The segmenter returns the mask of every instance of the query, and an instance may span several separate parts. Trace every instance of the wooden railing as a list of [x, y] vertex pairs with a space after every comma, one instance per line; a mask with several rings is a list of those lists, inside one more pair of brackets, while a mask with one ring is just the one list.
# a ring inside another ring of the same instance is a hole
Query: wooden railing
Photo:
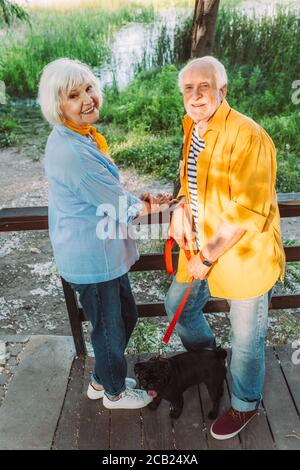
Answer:
[[[48, 230], [48, 207], [27, 207], [25, 208], [4, 208], [0, 210], [0, 232], [37, 230]], [[66, 304], [74, 340], [77, 356], [85, 355], [86, 351], [82, 328], [82, 321], [86, 320], [83, 311], [78, 305], [77, 298], [70, 286], [65, 280], [61, 278]], [[280, 217], [300, 217], [300, 194], [280, 194], [278, 198], [279, 200]], [[131, 271], [140, 271], [165, 270], [163, 253], [151, 253], [149, 254], [143, 254], [131, 269]], [[296, 295], [273, 296], [270, 305], [270, 309], [287, 309], [300, 307], [300, 295]], [[144, 317], [165, 316], [166, 314], [163, 303], [146, 303], [142, 304], [138, 304], [138, 313], [140, 317]], [[215, 299], [207, 302], [203, 312], [210, 313], [229, 311], [229, 306], [226, 300], [222, 299]], [[285, 247], [286, 260], [289, 262], [296, 261], [300, 261], [300, 246]], [[139, 219], [138, 223], [143, 224], [154, 223], [150, 217], [144, 217]], [[178, 260], [178, 253], [174, 253], [173, 258], [173, 263], [176, 267]], [[159, 215], [154, 222], [162, 224], [162, 214]]]

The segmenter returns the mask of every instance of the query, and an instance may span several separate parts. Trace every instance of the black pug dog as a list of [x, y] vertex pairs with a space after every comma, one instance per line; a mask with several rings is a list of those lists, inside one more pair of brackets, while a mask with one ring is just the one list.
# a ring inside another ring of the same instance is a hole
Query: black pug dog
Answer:
[[207, 416], [211, 419], [215, 419], [218, 415], [220, 401], [224, 390], [223, 384], [227, 372], [225, 361], [227, 354], [226, 350], [216, 346], [216, 348], [203, 348], [197, 351], [191, 351], [182, 353], [169, 358], [157, 357], [144, 362], [135, 363], [134, 371], [139, 381], [140, 387], [146, 390], [153, 400], [148, 406], [153, 410], [157, 409], [162, 399], [170, 401], [171, 405], [170, 417], [175, 419], [179, 418], [183, 408], [183, 392], [188, 388], [197, 384], [205, 383], [207, 387], [209, 395], [213, 403], [213, 407]]

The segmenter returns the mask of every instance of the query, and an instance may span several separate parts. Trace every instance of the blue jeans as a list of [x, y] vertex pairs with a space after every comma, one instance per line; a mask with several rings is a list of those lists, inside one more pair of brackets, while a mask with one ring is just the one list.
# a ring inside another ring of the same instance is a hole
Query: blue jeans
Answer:
[[110, 397], [118, 395], [125, 390], [125, 380], [127, 373], [127, 363], [125, 357], [124, 352], [136, 323], [138, 315], [136, 306], [127, 273], [120, 277], [112, 280], [93, 284], [76, 284], [70, 283], [72, 289], [79, 293], [79, 299], [85, 314], [92, 326], [91, 340], [95, 356], [95, 365], [92, 377], [95, 382], [103, 386], [107, 395]]
[[[231, 406], [238, 411], [251, 411], [257, 408], [262, 398], [262, 391], [264, 383], [265, 367], [264, 342], [267, 330], [268, 316], [268, 307], [272, 294], [272, 289], [267, 293], [255, 298], [236, 300], [227, 299], [230, 305], [231, 339], [232, 352], [230, 366], [232, 382]], [[210, 296], [207, 280], [194, 280], [188, 299], [176, 326], [176, 330], [181, 339], [184, 346], [187, 350], [196, 350], [202, 347], [210, 347], [215, 345], [215, 337], [203, 314], [203, 308]], [[169, 321], [173, 318], [178, 306], [190, 283], [177, 283], [175, 277], [165, 300], [165, 306]]]

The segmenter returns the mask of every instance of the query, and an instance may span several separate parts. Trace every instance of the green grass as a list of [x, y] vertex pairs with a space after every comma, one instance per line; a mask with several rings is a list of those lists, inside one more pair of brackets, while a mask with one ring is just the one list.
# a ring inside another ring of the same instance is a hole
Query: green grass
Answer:
[[10, 117], [9, 118], [3, 117], [0, 121], [0, 148], [3, 148], [11, 146], [16, 144], [17, 142], [17, 138], [15, 132], [15, 130], [17, 126], [17, 121], [14, 119]]
[[35, 11], [31, 13], [32, 27], [22, 25], [8, 31], [4, 36], [0, 46], [0, 80], [5, 81], [7, 92], [10, 96], [36, 96], [38, 83], [41, 72], [45, 65], [56, 58], [63, 57], [75, 58], [85, 62], [93, 67], [99, 67], [110, 58], [110, 42], [113, 32], [129, 22], [149, 22], [153, 20], [154, 14], [153, 9], [142, 7], [128, 7], [114, 11], [106, 11], [100, 8], [94, 8], [71, 11]]
[[112, 122], [122, 127], [127, 130], [135, 130], [141, 128], [144, 130], [154, 132], [169, 132], [172, 128], [172, 133], [176, 130], [180, 129], [180, 123], [177, 117], [183, 115], [184, 110], [181, 96], [178, 89], [177, 82], [178, 70], [173, 64], [162, 68], [158, 68], [150, 71], [143, 71], [139, 73], [135, 80], [127, 87], [125, 91], [118, 93], [115, 89], [109, 90], [105, 93], [105, 99], [103, 109], [101, 114], [103, 122]]

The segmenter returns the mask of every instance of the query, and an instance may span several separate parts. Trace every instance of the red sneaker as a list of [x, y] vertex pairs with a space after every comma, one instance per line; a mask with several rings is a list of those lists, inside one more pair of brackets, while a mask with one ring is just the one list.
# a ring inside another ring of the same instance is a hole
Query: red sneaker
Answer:
[[246, 412], [240, 412], [231, 407], [224, 415], [219, 418], [215, 420], [211, 427], [210, 432], [213, 437], [218, 440], [223, 440], [231, 438], [237, 435], [251, 420], [255, 416], [260, 413], [257, 409], [252, 411]]

